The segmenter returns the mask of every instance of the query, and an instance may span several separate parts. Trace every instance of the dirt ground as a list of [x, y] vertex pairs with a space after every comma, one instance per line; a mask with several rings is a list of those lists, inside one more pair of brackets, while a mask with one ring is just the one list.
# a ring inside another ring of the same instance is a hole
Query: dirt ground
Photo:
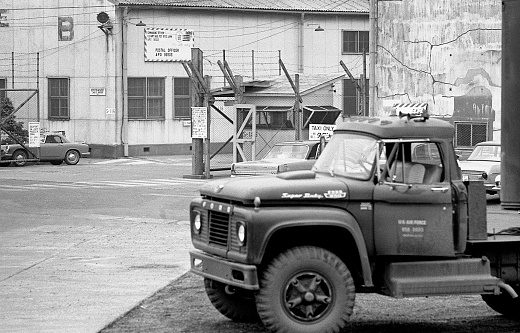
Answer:
[[[356, 303], [350, 326], [344, 329], [343, 332], [398, 332], [402, 333], [449, 332], [470, 332], [474, 333], [505, 332], [520, 332], [520, 322], [509, 320], [491, 310], [482, 300], [480, 296], [425, 297], [402, 299], [397, 299], [374, 294], [357, 294]], [[202, 278], [188, 272], [140, 304], [104, 329], [99, 333], [142, 333], [146, 332], [161, 333], [214, 333], [268, 332], [261, 324], [241, 324], [230, 321], [213, 308], [205, 293]]]

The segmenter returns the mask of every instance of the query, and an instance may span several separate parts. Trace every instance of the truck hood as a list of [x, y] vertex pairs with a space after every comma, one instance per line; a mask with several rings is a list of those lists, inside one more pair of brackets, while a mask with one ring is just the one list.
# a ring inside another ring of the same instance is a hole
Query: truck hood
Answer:
[[344, 199], [348, 199], [349, 195], [348, 187], [345, 182], [337, 178], [326, 177], [317, 175], [312, 171], [307, 170], [282, 173], [276, 176], [264, 176], [241, 178], [231, 178], [212, 181], [202, 186], [200, 190], [201, 195], [232, 201], [239, 201], [245, 204], [251, 204], [257, 196], [263, 203], [270, 202], [280, 203], [283, 201], [300, 200], [316, 201]]

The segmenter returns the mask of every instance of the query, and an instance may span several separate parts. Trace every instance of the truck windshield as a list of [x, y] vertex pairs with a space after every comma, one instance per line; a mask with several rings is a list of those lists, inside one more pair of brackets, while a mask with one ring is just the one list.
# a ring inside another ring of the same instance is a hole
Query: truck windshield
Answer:
[[313, 170], [319, 173], [327, 173], [334, 177], [336, 175], [363, 180], [367, 180], [371, 175], [378, 147], [377, 141], [375, 138], [364, 135], [348, 133], [335, 133], [314, 165]]

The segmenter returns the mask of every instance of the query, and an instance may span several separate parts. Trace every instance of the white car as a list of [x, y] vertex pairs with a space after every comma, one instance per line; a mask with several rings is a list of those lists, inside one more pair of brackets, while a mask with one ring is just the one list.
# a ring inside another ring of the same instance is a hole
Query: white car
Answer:
[[467, 181], [472, 180], [479, 180], [484, 182], [484, 185], [488, 194], [497, 194], [498, 192], [495, 188], [496, 177], [500, 175], [501, 161], [501, 147], [500, 142], [492, 141], [486, 141], [477, 144], [470, 155], [467, 160], [459, 161], [459, 165], [461, 169], [463, 177], [463, 180]]

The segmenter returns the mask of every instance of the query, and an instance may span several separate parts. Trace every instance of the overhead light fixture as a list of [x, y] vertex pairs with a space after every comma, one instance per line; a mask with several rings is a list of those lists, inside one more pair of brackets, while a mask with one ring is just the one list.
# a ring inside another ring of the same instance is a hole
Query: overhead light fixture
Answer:
[[146, 26], [146, 24], [142, 22], [142, 20], [140, 20], [140, 22], [135, 25], [141, 27]]
[[323, 32], [324, 30], [319, 24], [315, 24], [309, 23], [311, 24], [307, 24], [307, 26], [317, 26], [314, 31]]

